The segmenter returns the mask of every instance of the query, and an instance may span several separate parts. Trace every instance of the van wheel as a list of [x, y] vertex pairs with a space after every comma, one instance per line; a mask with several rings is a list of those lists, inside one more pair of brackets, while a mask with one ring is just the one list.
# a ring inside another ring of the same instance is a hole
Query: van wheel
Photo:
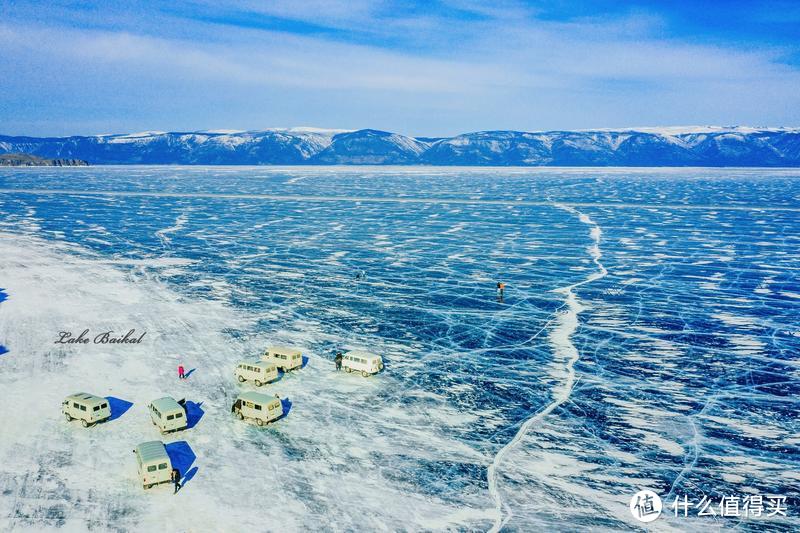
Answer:
[[262, 382], [259, 380], [254, 380], [254, 383], [257, 387], [261, 387], [262, 386]]
[[352, 368], [348, 367], [345, 367], [345, 371], [348, 373], [351, 373], [352, 372]]
[[361, 373], [363, 377], [368, 377], [369, 374], [365, 371], [362, 370]]
[[379, 367], [379, 371], [383, 370], [384, 366], [382, 363], [380, 365], [379, 363], [378, 369]]
[[71, 422], [73, 419], [69, 414], [65, 413], [65, 418], [67, 422]]
[[81, 423], [84, 428], [90, 427], [88, 421], [84, 420], [81, 420]]
[[146, 490], [150, 489], [155, 485], [151, 484], [148, 484], [144, 486], [145, 491]]
[[257, 425], [261, 427], [262, 426], [264, 425], [264, 421], [261, 419], [256, 419], [256, 421]]
[[238, 380], [240, 383], [245, 381], [245, 378], [243, 376], [239, 375], [238, 378]]

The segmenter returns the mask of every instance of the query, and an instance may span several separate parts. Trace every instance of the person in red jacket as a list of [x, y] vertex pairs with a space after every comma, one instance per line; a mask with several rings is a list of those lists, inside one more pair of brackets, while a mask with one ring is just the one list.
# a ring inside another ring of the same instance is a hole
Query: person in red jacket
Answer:
[[185, 374], [184, 367], [181, 365], [178, 366], [178, 371], [179, 379], [185, 379]]

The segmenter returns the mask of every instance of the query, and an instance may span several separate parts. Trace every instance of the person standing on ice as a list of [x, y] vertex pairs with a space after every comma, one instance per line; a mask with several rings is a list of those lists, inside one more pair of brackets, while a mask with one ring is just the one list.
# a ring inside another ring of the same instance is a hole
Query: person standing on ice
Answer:
[[505, 283], [501, 282], [497, 282], [497, 292], [499, 299], [502, 299], [504, 296]]
[[335, 367], [337, 371], [341, 371], [342, 365], [343, 356], [341, 352], [337, 352], [335, 358]]
[[174, 484], [174, 494], [176, 494], [181, 487], [180, 480], [180, 472], [177, 468], [173, 468], [171, 474], [170, 478], [171, 480]]
[[178, 369], [178, 373], [179, 379], [185, 379], [185, 371], [183, 366], [179, 364]]

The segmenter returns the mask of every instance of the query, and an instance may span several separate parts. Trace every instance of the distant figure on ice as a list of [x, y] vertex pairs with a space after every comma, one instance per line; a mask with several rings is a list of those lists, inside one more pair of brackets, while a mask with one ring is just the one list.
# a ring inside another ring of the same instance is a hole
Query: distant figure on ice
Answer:
[[355, 278], [358, 282], [358, 280], [365, 280], [366, 278], [366, 272], [363, 270], [358, 271]]
[[173, 468], [171, 474], [170, 478], [171, 480], [174, 484], [174, 494], [176, 494], [181, 487], [180, 480], [180, 472], [177, 468]]
[[506, 284], [502, 282], [498, 282], [497, 285], [497, 291], [498, 299], [502, 300], [504, 296], [505, 285]]
[[179, 364], [178, 369], [178, 373], [179, 379], [185, 379], [185, 371], [183, 366]]
[[342, 365], [343, 356], [341, 352], [337, 352], [335, 358], [335, 367], [337, 371], [341, 371]]

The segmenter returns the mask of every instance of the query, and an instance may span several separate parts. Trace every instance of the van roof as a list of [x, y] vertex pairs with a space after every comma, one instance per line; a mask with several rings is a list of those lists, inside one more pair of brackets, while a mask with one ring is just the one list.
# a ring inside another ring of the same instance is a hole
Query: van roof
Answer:
[[136, 449], [143, 463], [148, 463], [165, 459], [170, 460], [164, 444], [160, 441], [147, 441], [149, 442], [140, 443]]
[[299, 349], [294, 347], [290, 347], [281, 345], [271, 345], [267, 347], [267, 352], [277, 352], [283, 354], [300, 354], [303, 352]]
[[101, 397], [97, 396], [87, 393], [83, 392], [79, 392], [71, 395], [66, 398], [72, 400], [76, 400], [82, 403], [90, 405], [94, 405], [102, 403], [107, 401], [106, 398]]
[[273, 362], [260, 360], [261, 361], [242, 361], [238, 364], [242, 365], [246, 365], [255, 366], [262, 368], [269, 368], [274, 367], [274, 366]]
[[186, 411], [174, 398], [170, 397], [164, 397], [152, 401], [151, 404], [153, 406], [160, 412], [165, 413], [175, 411]]
[[276, 397], [253, 391], [247, 391], [242, 393], [238, 397], [239, 399], [253, 402], [261, 404], [268, 404], [279, 399]]
[[351, 350], [353, 351], [348, 351], [345, 355], [360, 357], [367, 359], [381, 358], [380, 356], [372, 353], [360, 350]]

